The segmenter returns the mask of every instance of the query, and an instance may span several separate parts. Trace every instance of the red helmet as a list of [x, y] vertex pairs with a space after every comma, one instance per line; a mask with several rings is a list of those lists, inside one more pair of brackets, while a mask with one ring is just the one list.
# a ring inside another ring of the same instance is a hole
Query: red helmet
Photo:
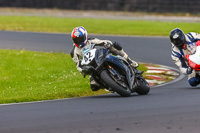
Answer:
[[71, 34], [72, 40], [75, 46], [78, 46], [76, 47], [81, 48], [85, 46], [88, 40], [87, 32], [85, 28], [81, 26], [79, 27], [74, 28]]

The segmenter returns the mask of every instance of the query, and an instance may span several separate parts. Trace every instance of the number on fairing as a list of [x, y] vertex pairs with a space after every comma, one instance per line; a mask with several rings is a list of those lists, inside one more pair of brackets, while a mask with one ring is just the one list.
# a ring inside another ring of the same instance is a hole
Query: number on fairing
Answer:
[[96, 49], [92, 49], [92, 50], [88, 52], [83, 55], [82, 65], [86, 65], [90, 63], [94, 58], [95, 57], [95, 53]]

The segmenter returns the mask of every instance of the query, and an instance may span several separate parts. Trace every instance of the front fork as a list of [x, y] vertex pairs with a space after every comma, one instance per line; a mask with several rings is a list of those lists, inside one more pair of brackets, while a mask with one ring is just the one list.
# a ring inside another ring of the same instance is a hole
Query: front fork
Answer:
[[112, 67], [108, 64], [107, 63], [108, 69], [108, 71], [115, 77], [119, 80], [121, 79], [119, 75], [115, 70], [116, 69], [112, 69], [114, 68]]

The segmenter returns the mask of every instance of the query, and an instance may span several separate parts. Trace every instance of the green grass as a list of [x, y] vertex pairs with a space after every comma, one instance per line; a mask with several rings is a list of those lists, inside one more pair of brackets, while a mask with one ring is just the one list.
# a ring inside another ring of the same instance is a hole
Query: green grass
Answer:
[[144, 21], [122, 20], [110, 20], [106, 19], [78, 18], [70, 18], [52, 17], [48, 17], [26, 16], [0, 16], [0, 30], [19, 31], [24, 31], [45, 32], [70, 33], [71, 33], [72, 29], [77, 26], [84, 26], [88, 31], [90, 35], [90, 33], [103, 34], [107, 34], [128, 35], [135, 35], [164, 36], [168, 36], [170, 31], [174, 28], [178, 27], [182, 29], [185, 33], [193, 31], [194, 32], [200, 32], [200, 24], [198, 23], [168, 22], [148, 21]]
[[71, 58], [68, 54], [60, 53], [54, 53], [38, 52], [22, 50], [0, 50], [0, 86], [0, 103], [10, 103], [17, 102], [36, 101], [41, 100], [56, 99], [74, 97], [84, 96], [91, 95], [96, 95], [104, 92], [101, 91], [99, 92], [93, 92], [90, 90], [88, 77], [84, 79], [82, 75], [77, 71], [74, 63]]
[[[23, 50], [0, 50], [0, 103], [14, 103], [32, 101], [36, 101], [45, 100], [66, 98], [75, 97], [97, 95], [107, 93], [106, 91], [102, 90], [96, 92], [92, 92], [90, 88], [89, 81], [89, 75], [85, 79], [76, 69], [76, 67], [69, 54], [61, 53], [56, 53], [38, 52]], [[140, 69], [146, 70], [145, 66], [140, 65]]]

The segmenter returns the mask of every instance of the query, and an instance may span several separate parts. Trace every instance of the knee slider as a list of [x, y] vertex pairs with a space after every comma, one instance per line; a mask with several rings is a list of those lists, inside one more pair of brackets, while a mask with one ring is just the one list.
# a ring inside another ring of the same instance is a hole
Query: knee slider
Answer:
[[100, 86], [92, 84], [89, 86], [91, 86], [91, 90], [94, 91], [98, 91], [100, 88]]
[[199, 84], [199, 80], [195, 77], [192, 78], [191, 77], [188, 81], [191, 86], [193, 86], [193, 87], [198, 85]]
[[115, 42], [113, 44], [114, 48], [118, 50], [122, 50], [122, 47], [119, 43]]

